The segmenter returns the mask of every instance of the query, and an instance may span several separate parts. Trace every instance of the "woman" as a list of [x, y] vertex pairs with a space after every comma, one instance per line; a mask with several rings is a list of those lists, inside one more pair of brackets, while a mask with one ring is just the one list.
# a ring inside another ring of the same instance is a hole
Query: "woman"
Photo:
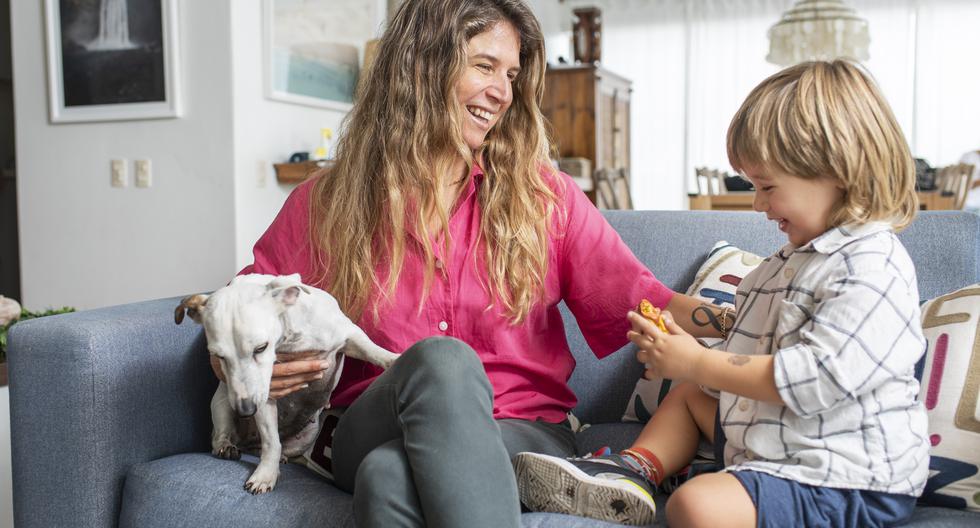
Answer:
[[[360, 526], [519, 526], [520, 506], [509, 456], [524, 450], [570, 457], [575, 451], [574, 436], [565, 417], [576, 401], [566, 382], [574, 367], [557, 306], [564, 299], [599, 358], [627, 344], [627, 312], [643, 297], [678, 314], [691, 314], [697, 301], [673, 294], [642, 265], [569, 178], [554, 171], [548, 162], [549, 147], [539, 106], [545, 69], [543, 38], [537, 21], [522, 0], [408, 0], [399, 8], [381, 40], [373, 66], [361, 86], [330, 172], [297, 188], [254, 250], [255, 262], [242, 273], [301, 274], [305, 282], [325, 288], [378, 345], [403, 355], [387, 372], [349, 359], [331, 405], [347, 408], [333, 437], [333, 469], [338, 487], [354, 493], [355, 518]], [[316, 361], [296, 361], [277, 365], [273, 398], [298, 390], [321, 372]], [[705, 333], [692, 319], [689, 331]]]

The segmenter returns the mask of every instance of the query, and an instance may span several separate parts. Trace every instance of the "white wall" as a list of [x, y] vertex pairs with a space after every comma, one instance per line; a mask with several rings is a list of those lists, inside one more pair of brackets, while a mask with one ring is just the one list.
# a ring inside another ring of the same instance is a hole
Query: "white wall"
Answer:
[[[18, 172], [18, 192], [23, 306], [33, 309], [66, 305], [89, 308], [214, 289], [235, 272], [234, 191], [230, 45], [229, 0], [179, 1], [179, 26], [185, 111], [180, 119], [68, 124], [48, 123], [42, 2], [12, 2], [11, 9]], [[129, 188], [110, 188], [109, 166], [112, 158], [129, 159]], [[134, 159], [152, 159], [153, 185], [145, 190], [132, 185]]]
[[256, 37], [263, 34], [262, 2], [233, 2], [231, 12], [231, 24], [233, 59], [234, 140], [235, 208], [235, 261], [236, 271], [252, 261], [252, 246], [274, 218], [288, 194], [296, 185], [277, 184], [273, 164], [287, 160], [291, 153], [298, 151], [312, 152], [319, 144], [321, 127], [329, 127], [337, 131], [344, 113], [339, 111], [280, 102], [265, 98], [263, 81], [265, 73], [262, 50], [262, 39]]

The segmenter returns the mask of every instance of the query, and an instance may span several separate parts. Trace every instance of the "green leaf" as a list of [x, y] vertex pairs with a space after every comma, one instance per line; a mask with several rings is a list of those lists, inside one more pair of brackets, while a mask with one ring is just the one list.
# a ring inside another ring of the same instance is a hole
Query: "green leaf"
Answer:
[[17, 321], [13, 321], [0, 328], [0, 362], [6, 361], [7, 337], [9, 329], [15, 324], [20, 321], [53, 315], [57, 315], [77, 311], [72, 307], [65, 306], [57, 309], [53, 309], [49, 308], [45, 310], [37, 312], [32, 312], [22, 307], [21, 316]]

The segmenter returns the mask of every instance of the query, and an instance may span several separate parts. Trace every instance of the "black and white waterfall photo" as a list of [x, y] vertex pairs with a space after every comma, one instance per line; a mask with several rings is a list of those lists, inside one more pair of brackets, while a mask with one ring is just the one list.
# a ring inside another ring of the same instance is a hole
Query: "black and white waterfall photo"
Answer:
[[65, 108], [94, 105], [161, 102], [166, 100], [166, 77], [163, 40], [163, 24], [160, 0], [58, 0], [57, 5], [60, 10], [63, 98]]

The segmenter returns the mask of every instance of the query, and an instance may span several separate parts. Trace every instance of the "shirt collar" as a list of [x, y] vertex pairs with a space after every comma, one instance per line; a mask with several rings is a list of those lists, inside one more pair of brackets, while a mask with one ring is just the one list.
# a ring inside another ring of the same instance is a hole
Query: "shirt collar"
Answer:
[[793, 248], [792, 244], [784, 248], [783, 252], [786, 256], [794, 251], [810, 250], [825, 254], [830, 254], [853, 241], [870, 236], [883, 231], [892, 231], [892, 225], [887, 222], [874, 221], [865, 223], [852, 223], [834, 227], [815, 238], [805, 245], [799, 248]]

